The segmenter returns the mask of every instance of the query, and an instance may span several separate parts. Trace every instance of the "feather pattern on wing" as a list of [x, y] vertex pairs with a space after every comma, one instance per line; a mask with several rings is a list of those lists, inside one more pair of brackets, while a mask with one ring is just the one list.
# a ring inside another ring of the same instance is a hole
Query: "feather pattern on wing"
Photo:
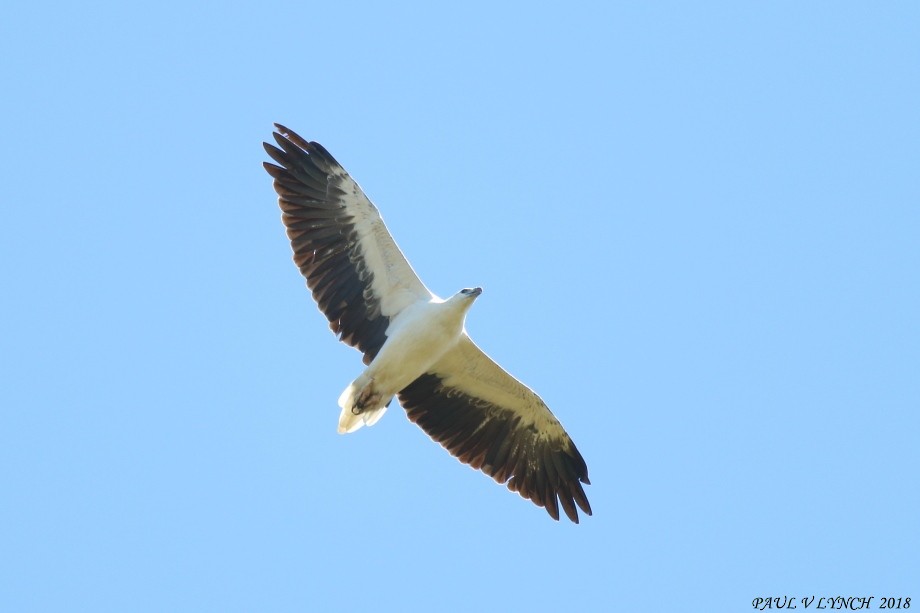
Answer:
[[266, 143], [265, 150], [278, 165], [265, 162], [264, 166], [272, 177], [296, 263], [321, 310], [329, 320], [331, 329], [346, 343], [364, 352], [364, 363], [368, 365], [386, 340], [389, 320], [412, 302], [430, 299], [431, 293], [419, 279], [393, 240], [376, 208], [338, 162], [319, 143], [307, 141], [283, 126], [276, 124], [277, 131], [274, 135], [277, 146]]
[[559, 504], [572, 522], [579, 523], [576, 505], [589, 516], [592, 512], [582, 485], [590, 483], [585, 461], [567, 433], [539, 396], [505, 371], [476, 346], [464, 332], [458, 343], [430, 371], [417, 379], [399, 393], [400, 402], [410, 419], [461, 461], [485, 473], [545, 509], [555, 519], [559, 520]]

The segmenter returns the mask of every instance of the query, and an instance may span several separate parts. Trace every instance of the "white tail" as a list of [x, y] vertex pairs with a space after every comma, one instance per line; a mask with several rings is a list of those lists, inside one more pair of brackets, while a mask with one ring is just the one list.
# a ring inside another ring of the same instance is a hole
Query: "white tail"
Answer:
[[[342, 408], [338, 424], [338, 433], [342, 434], [354, 432], [365, 425], [372, 426], [382, 417], [386, 410], [389, 399], [384, 403], [380, 397], [373, 389], [373, 380], [362, 374], [343, 391], [338, 400], [338, 405]], [[353, 409], [357, 406], [365, 407], [356, 415]], [[372, 406], [375, 404], [383, 406]]]

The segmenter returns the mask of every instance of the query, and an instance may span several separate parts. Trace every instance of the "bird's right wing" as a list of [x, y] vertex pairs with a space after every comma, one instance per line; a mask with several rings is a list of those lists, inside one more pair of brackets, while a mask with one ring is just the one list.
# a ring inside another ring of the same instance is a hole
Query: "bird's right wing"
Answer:
[[390, 320], [413, 302], [430, 300], [433, 295], [420, 280], [394, 241], [376, 208], [340, 164], [319, 143], [307, 141], [283, 126], [276, 124], [277, 131], [273, 135], [278, 147], [265, 143], [265, 150], [278, 165], [265, 162], [264, 167], [272, 177], [297, 264], [320, 309], [329, 320], [331, 328], [344, 342], [363, 351], [365, 364], [369, 363], [383, 345]]

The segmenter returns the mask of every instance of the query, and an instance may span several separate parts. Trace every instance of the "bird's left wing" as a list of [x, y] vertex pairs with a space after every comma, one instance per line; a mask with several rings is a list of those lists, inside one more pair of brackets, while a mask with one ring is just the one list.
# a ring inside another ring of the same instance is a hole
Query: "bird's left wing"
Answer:
[[505, 371], [476, 346], [464, 332], [456, 345], [429, 370], [399, 393], [399, 398], [410, 419], [461, 461], [485, 473], [545, 509], [555, 519], [559, 519], [559, 503], [571, 521], [578, 523], [576, 504], [589, 516], [592, 512], [582, 485], [590, 483], [585, 461], [567, 433], [539, 396]]
[[330, 327], [343, 341], [363, 352], [365, 364], [369, 364], [385, 341], [390, 320], [410, 304], [431, 299], [433, 295], [417, 276], [389, 233], [377, 209], [347, 172], [319, 143], [309, 142], [283, 126], [276, 124], [277, 131], [273, 136], [278, 146], [265, 143], [265, 150], [278, 165], [265, 162], [264, 167], [273, 178], [296, 263], [304, 277], [320, 309], [330, 322]]

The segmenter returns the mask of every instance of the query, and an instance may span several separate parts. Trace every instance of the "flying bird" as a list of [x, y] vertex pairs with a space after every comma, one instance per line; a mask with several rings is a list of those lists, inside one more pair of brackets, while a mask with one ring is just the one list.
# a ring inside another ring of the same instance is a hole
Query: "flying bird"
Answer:
[[410, 419], [459, 459], [542, 507], [557, 521], [560, 505], [570, 521], [579, 522], [577, 506], [589, 516], [593, 513], [581, 484], [589, 484], [586, 462], [563, 427], [536, 393], [509, 374], [475, 345], [465, 330], [465, 315], [483, 290], [479, 287], [463, 289], [445, 301], [434, 294], [420, 280], [390, 235], [376, 207], [339, 163], [319, 143], [307, 141], [283, 126], [276, 123], [275, 144], [263, 143], [267, 153], [277, 164], [263, 163], [272, 177], [295, 260], [318, 306], [341, 341], [361, 351], [366, 369], [343, 391], [337, 402], [341, 408], [337, 432], [346, 434], [379, 421], [395, 395]]

